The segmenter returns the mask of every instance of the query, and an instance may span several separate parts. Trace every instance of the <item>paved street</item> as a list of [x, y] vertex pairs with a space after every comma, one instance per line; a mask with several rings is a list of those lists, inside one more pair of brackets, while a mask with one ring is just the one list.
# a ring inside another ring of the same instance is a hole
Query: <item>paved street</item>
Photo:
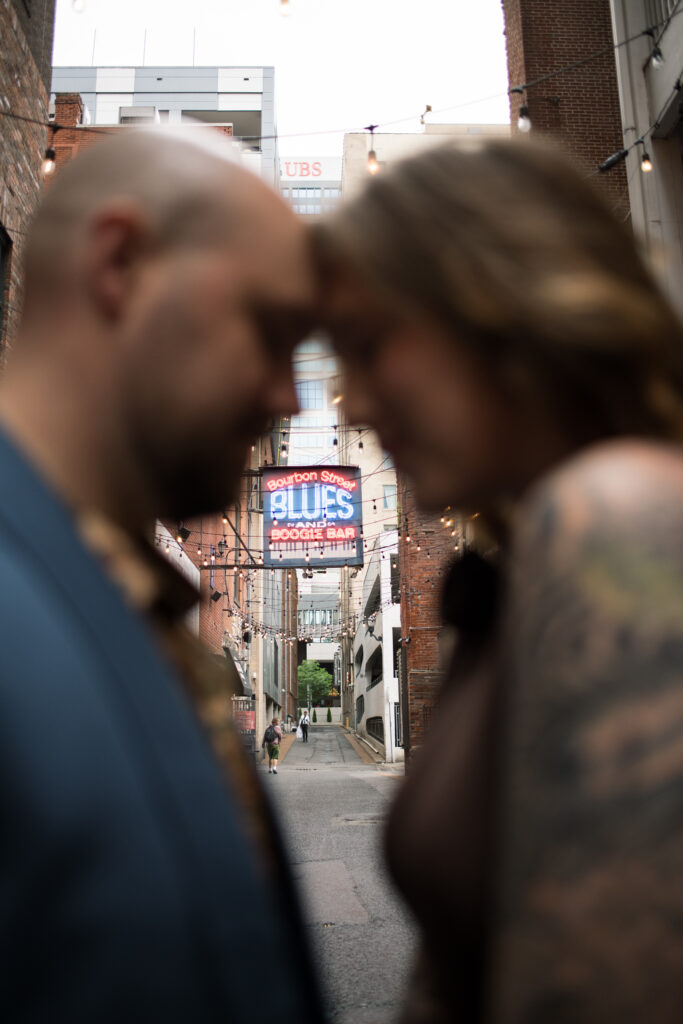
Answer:
[[340, 727], [311, 726], [308, 745], [297, 740], [288, 750], [276, 776], [264, 777], [279, 810], [311, 930], [311, 943], [319, 959], [333, 1020], [342, 1024], [385, 1024], [395, 1019], [411, 958], [413, 935], [409, 920], [400, 907], [381, 866], [381, 836], [388, 805], [402, 777], [385, 766], [365, 763]]

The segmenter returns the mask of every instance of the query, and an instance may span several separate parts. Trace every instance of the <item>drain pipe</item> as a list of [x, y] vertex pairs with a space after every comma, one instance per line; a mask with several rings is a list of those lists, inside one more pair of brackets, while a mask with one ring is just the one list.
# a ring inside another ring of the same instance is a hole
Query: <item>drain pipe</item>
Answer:
[[375, 747], [367, 741], [364, 737], [357, 733], [355, 735], [357, 739], [364, 743], [380, 757], [382, 756], [381, 752]]

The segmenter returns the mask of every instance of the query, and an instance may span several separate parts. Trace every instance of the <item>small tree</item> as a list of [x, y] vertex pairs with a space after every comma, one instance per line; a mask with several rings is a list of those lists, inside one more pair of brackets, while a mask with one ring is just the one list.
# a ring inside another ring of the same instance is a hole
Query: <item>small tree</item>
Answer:
[[317, 723], [317, 715], [315, 707], [313, 710], [313, 715], [312, 719], [313, 723]]
[[298, 681], [299, 703], [306, 705], [309, 698], [309, 689], [311, 702], [313, 706], [329, 695], [333, 685], [333, 677], [327, 670], [321, 667], [316, 660], [305, 660], [298, 667]]
[[331, 709], [328, 705], [327, 712], [327, 722], [330, 723], [332, 722], [332, 716]]

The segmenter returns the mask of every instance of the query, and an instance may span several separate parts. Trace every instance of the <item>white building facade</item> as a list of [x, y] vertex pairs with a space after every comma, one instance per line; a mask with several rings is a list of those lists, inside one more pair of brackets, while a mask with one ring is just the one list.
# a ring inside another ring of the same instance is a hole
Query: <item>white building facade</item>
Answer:
[[122, 124], [200, 122], [209, 125], [231, 125], [234, 138], [240, 145], [244, 164], [275, 188], [279, 188], [279, 167], [276, 132], [273, 67], [87, 67], [53, 67], [52, 93], [79, 93], [83, 99], [85, 123], [109, 125]]
[[[683, 120], [681, 109], [683, 74], [683, 15], [677, 0], [611, 0], [611, 6], [615, 41], [630, 39], [630, 43], [615, 50], [625, 147], [631, 150], [626, 158], [629, 194], [634, 232], [644, 241], [654, 269], [669, 300], [683, 314], [683, 167], [681, 156], [683, 141]], [[645, 151], [651, 158], [652, 170], [642, 174], [640, 167]], [[656, 48], [662, 59], [651, 60]], [[643, 137], [643, 145], [633, 145]]]
[[365, 567], [361, 613], [353, 641], [354, 687], [354, 721], [356, 733], [374, 748], [385, 762], [403, 761], [400, 727], [398, 660], [400, 629], [400, 609], [396, 570], [398, 547], [398, 532], [393, 530], [383, 532], [375, 541]]

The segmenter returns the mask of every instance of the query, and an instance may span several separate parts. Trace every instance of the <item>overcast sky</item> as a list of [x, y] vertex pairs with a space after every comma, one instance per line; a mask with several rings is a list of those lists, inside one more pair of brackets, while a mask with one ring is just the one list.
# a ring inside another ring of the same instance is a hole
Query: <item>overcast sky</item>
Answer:
[[435, 109], [431, 120], [461, 123], [505, 123], [509, 120], [503, 18], [499, 0], [290, 0], [290, 16], [280, 15], [280, 0], [83, 0], [84, 12], [74, 12], [72, 0], [57, 0], [54, 64], [129, 66], [148, 65], [274, 65], [280, 155], [341, 155], [341, 134], [373, 122], [393, 131], [417, 130], [420, 114], [428, 103]]

